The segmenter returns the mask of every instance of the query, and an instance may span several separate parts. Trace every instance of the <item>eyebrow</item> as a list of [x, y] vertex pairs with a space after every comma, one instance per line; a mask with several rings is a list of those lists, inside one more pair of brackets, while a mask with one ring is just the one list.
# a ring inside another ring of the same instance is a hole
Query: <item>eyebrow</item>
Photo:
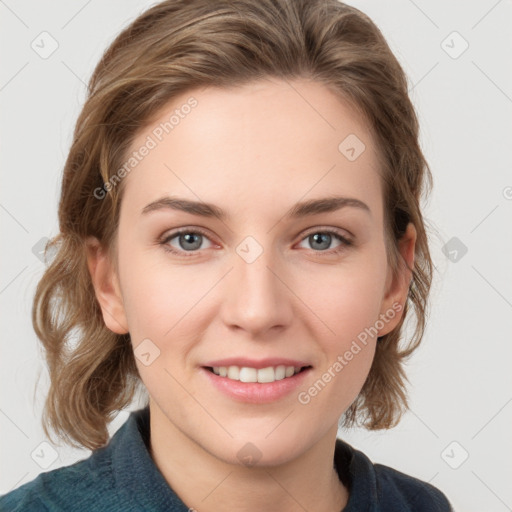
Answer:
[[[333, 196], [324, 198], [305, 201], [297, 203], [285, 214], [284, 218], [293, 219], [324, 213], [336, 211], [346, 207], [353, 207], [365, 211], [371, 215], [371, 211], [367, 204], [358, 199], [340, 196]], [[166, 209], [176, 210], [203, 217], [216, 217], [223, 221], [229, 219], [229, 215], [219, 207], [210, 203], [196, 201], [175, 197], [163, 197], [150, 203], [143, 208], [141, 214], [145, 215], [151, 212]]]

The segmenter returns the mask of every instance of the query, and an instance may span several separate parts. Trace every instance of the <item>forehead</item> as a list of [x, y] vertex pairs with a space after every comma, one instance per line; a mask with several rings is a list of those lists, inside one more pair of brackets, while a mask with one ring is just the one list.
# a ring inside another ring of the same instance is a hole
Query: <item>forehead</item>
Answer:
[[[261, 215], [263, 205], [268, 213], [282, 214], [281, 210], [301, 200], [337, 194], [355, 197], [372, 204], [378, 215], [382, 206], [378, 159], [370, 132], [362, 119], [349, 105], [320, 83], [304, 80], [286, 81], [265, 79], [242, 86], [227, 88], [210, 87], [191, 90], [173, 99], [140, 131], [131, 146], [128, 157], [135, 152], [139, 153], [137, 161], [125, 179], [123, 205], [139, 212], [150, 202], [166, 195], [172, 195], [219, 204], [228, 212]], [[145, 145], [149, 150], [140, 151]]]

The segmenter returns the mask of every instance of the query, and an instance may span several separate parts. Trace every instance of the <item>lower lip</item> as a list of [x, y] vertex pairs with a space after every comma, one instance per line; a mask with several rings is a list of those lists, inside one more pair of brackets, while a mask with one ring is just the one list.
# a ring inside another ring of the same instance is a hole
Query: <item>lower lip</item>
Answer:
[[202, 366], [201, 370], [215, 387], [224, 394], [238, 401], [257, 404], [274, 402], [288, 395], [294, 390], [300, 386], [311, 369], [310, 367], [290, 377], [269, 383], [246, 383], [219, 376]]

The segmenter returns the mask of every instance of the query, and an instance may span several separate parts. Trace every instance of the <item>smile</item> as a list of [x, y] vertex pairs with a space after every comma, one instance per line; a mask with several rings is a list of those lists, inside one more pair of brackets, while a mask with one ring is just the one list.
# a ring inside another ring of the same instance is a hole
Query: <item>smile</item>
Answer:
[[313, 370], [313, 366], [292, 366], [288, 364], [279, 364], [273, 366], [268, 362], [264, 364], [254, 364], [260, 367], [246, 366], [230, 364], [201, 367], [201, 373], [213, 387], [223, 395], [235, 401], [256, 404], [271, 403], [292, 396], [294, 391], [303, 384], [305, 380]]
[[269, 366], [264, 368], [242, 367], [234, 365], [230, 366], [219, 366], [207, 368], [217, 375], [232, 380], [247, 383], [270, 383], [292, 377], [307, 367], [298, 367], [281, 365], [275, 366]]

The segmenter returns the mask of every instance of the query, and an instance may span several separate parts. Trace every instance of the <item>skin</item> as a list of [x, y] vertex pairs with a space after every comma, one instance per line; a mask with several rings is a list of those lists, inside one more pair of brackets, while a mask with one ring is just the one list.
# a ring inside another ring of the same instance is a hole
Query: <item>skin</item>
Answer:
[[[202, 512], [220, 510], [339, 511], [347, 504], [348, 492], [332, 466], [338, 419], [358, 395], [370, 370], [377, 340], [370, 337], [367, 344], [307, 405], [298, 402], [297, 393], [308, 389], [350, 347], [353, 340], [397, 303], [404, 305], [412, 274], [404, 267], [394, 280], [385, 253], [383, 197], [378, 171], [379, 159], [370, 132], [358, 115], [323, 85], [309, 80], [282, 81], [266, 79], [233, 89], [205, 88], [190, 91], [171, 101], [133, 141], [132, 150], [139, 149], [153, 129], [192, 95], [199, 103], [125, 178], [117, 243], [117, 262], [92, 238], [88, 240], [88, 259], [90, 272], [107, 327], [117, 333], [130, 333], [134, 349], [147, 338], [161, 351], [148, 367], [136, 359], [140, 375], [150, 395], [151, 454], [162, 475], [186, 504]], [[207, 361], [231, 356], [296, 358], [310, 362], [313, 367], [301, 388], [272, 404], [251, 404], [233, 400], [211, 386], [199, 367]], [[231, 216], [226, 221], [165, 209], [142, 215], [143, 207], [167, 194], [207, 202], [223, 208]], [[335, 194], [356, 198], [367, 204], [371, 212], [351, 207], [292, 220], [283, 218], [296, 202]], [[187, 252], [187, 241], [178, 236], [166, 243], [184, 255], [167, 253], [158, 238], [182, 227], [206, 230], [199, 249]], [[350, 134], [356, 134], [367, 148], [355, 161], [349, 161], [337, 147]], [[264, 251], [254, 262], [248, 263], [235, 251], [246, 236], [252, 236]], [[403, 259], [413, 267], [416, 232], [411, 223], [399, 247]], [[334, 237], [323, 246], [308, 236], [328, 228], [352, 239], [353, 246], [344, 246]], [[236, 453], [250, 441], [260, 451], [260, 458], [252, 468], [241, 464]], [[390, 332], [401, 319], [402, 309], [378, 331], [378, 337]]]

